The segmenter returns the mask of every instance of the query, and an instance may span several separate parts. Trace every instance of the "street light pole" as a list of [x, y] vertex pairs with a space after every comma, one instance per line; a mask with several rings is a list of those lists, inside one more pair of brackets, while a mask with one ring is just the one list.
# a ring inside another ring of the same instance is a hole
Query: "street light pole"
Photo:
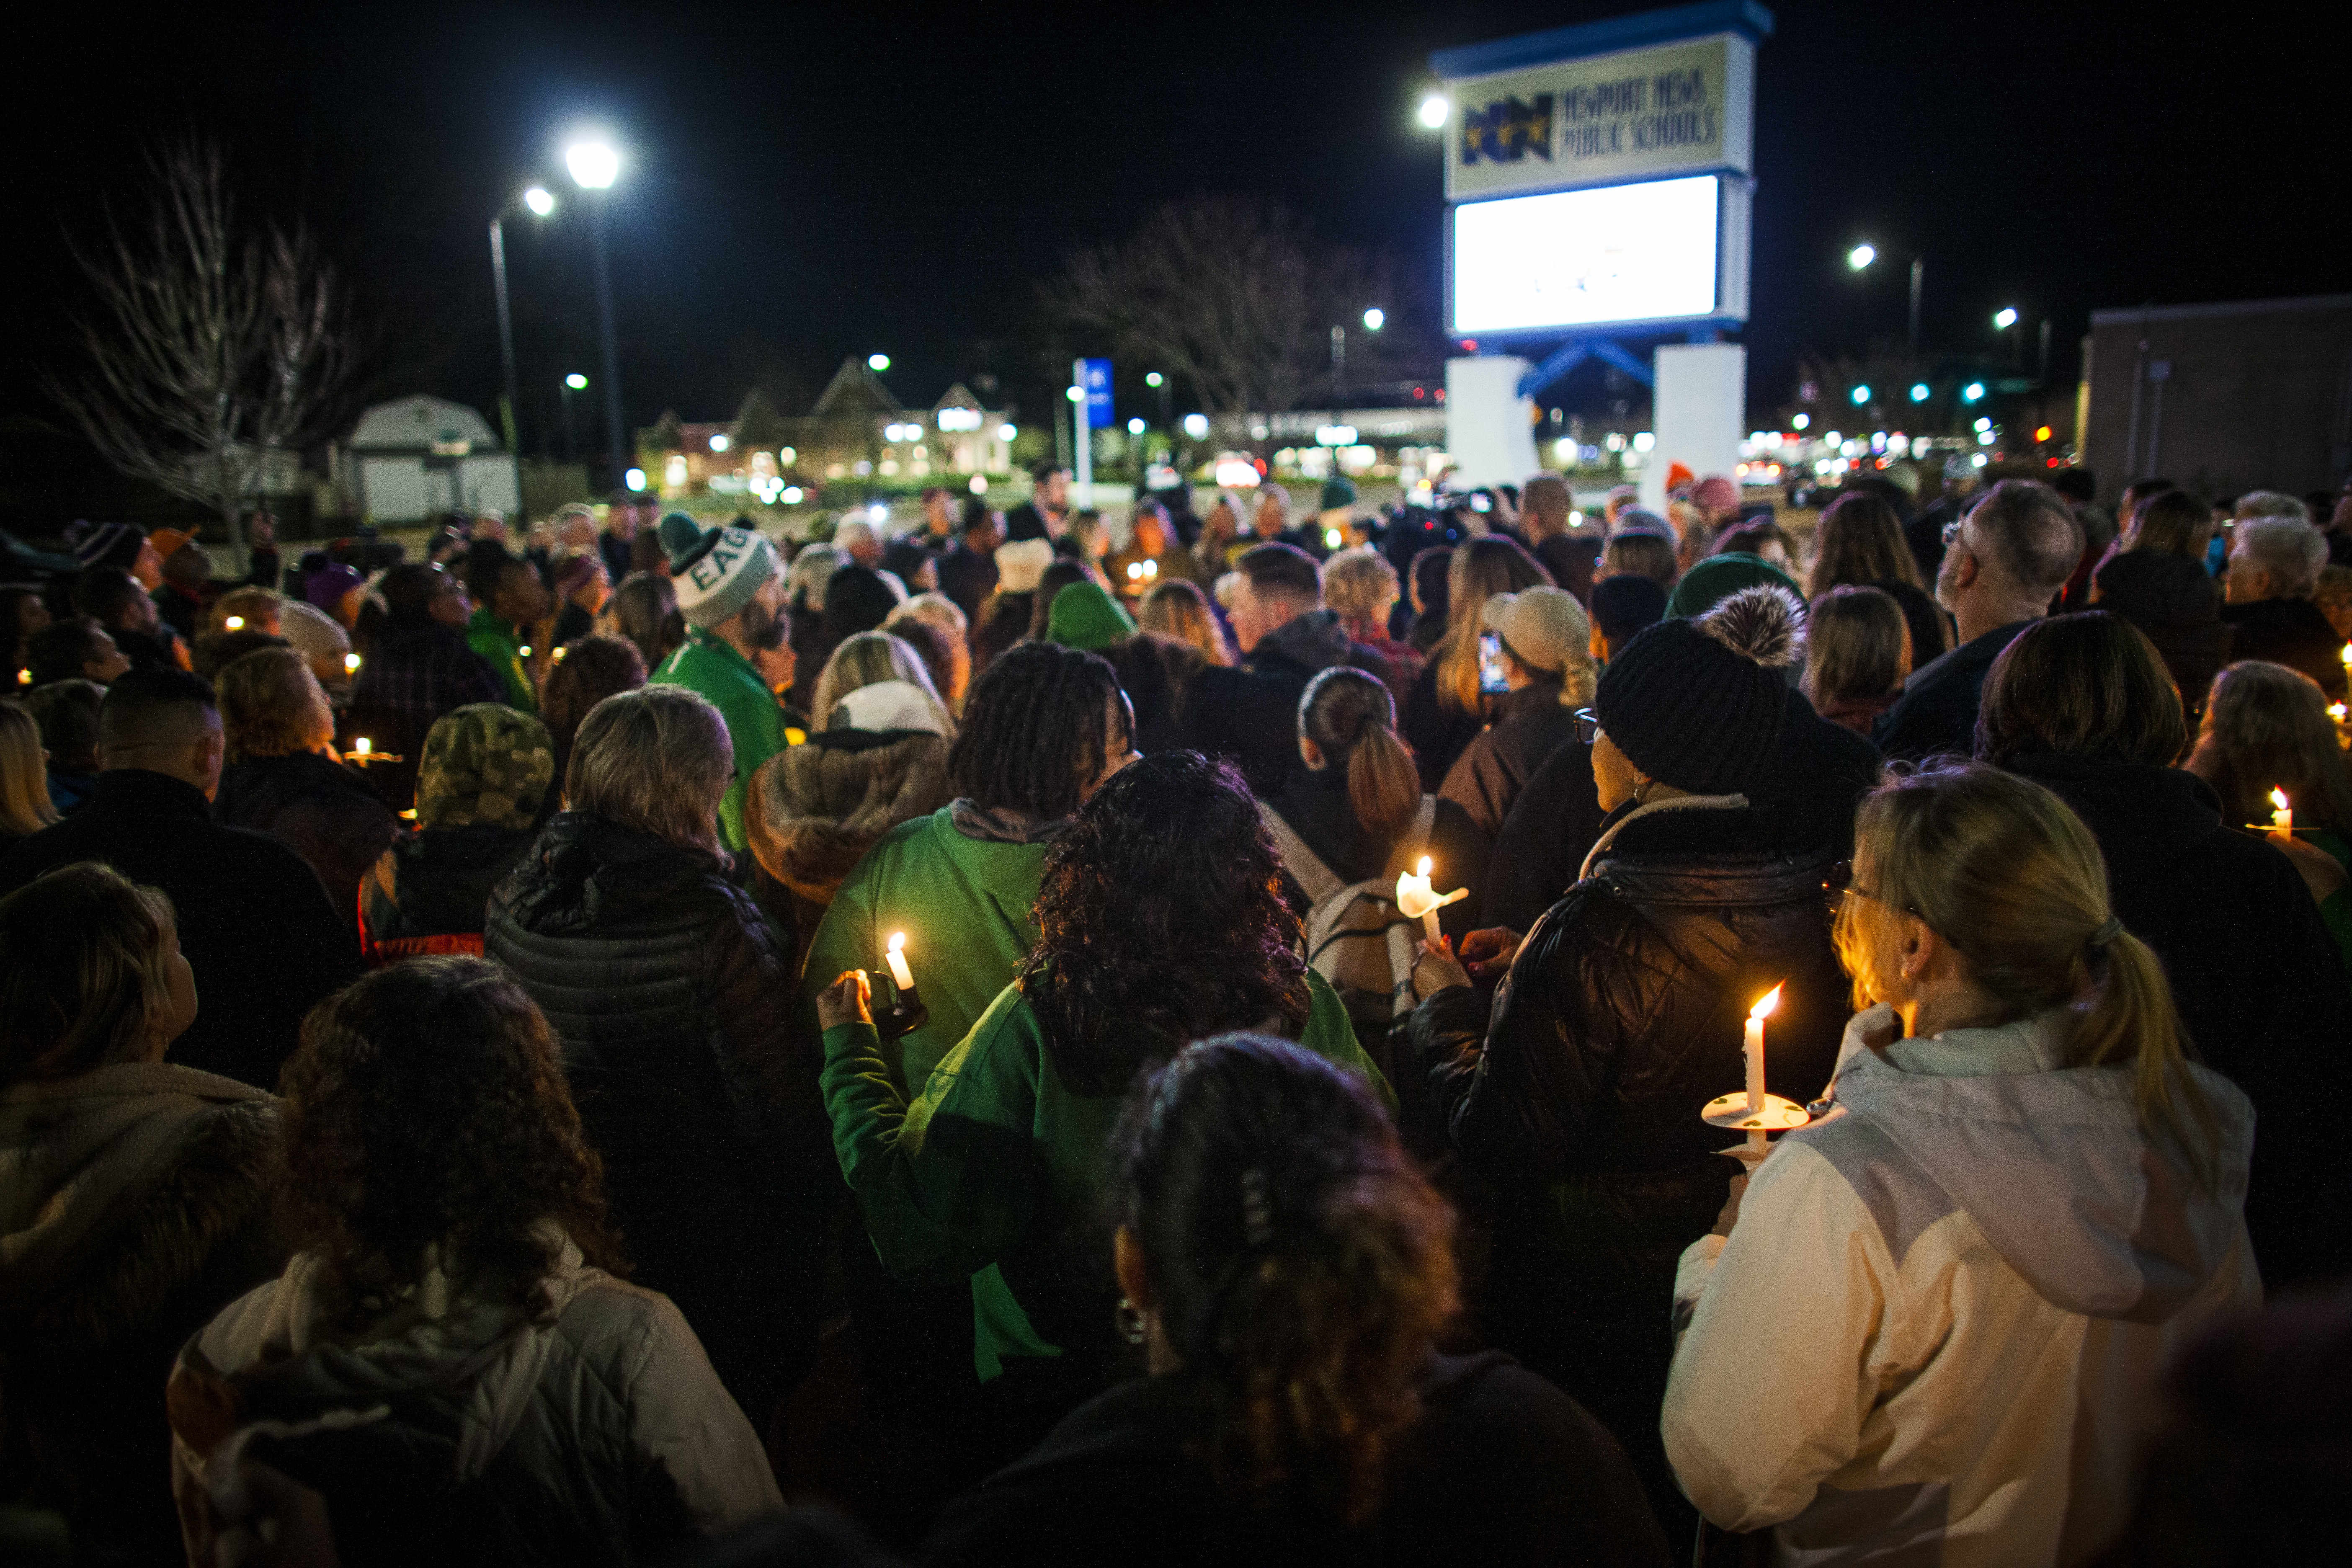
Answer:
[[494, 278], [503, 381], [500, 412], [503, 436], [509, 452], [516, 455], [519, 463], [520, 446], [516, 424], [517, 374], [509, 289], [503, 243], [503, 211], [488, 222], [488, 238]]
[[1919, 347], [1921, 300], [1924, 271], [1924, 258], [1916, 256], [1911, 261], [1909, 279], [1910, 283], [1908, 326], [1909, 347], [1916, 353]]
[[622, 390], [618, 371], [617, 346], [605, 230], [608, 193], [619, 172], [619, 155], [609, 144], [590, 140], [572, 145], [566, 153], [566, 164], [574, 181], [591, 195], [590, 208], [594, 277], [597, 289], [604, 364], [604, 392], [612, 489], [622, 489], [629, 464], [624, 436]]

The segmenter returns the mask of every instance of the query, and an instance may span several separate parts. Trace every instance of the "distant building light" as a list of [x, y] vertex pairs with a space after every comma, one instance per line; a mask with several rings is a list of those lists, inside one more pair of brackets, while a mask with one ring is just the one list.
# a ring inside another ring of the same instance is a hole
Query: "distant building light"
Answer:
[[1986, 395], [1987, 389], [1985, 384], [1980, 381], [1972, 381], [1964, 387], [1962, 395], [1965, 401], [1971, 404], [1980, 401]]
[[545, 217], [552, 214], [555, 208], [555, 201], [551, 193], [541, 187], [532, 185], [523, 193], [523, 201], [530, 211], [536, 216]]
[[1445, 126], [1450, 117], [1450, 103], [1443, 93], [1433, 93], [1424, 97], [1418, 108], [1418, 120], [1425, 129], [1437, 130]]
[[1808, 429], [1811, 422], [1810, 416], [1804, 413], [1798, 413], [1792, 416], [1791, 425], [1794, 429], [1801, 431]]
[[1131, 417], [1127, 423], [1127, 429], [1130, 435], [1139, 437], [1143, 434], [1146, 428], [1146, 423], [1141, 417]]
[[1163, 385], [1164, 378], [1160, 373], [1154, 371], [1147, 373], [1145, 379], [1147, 386], [1154, 388]]
[[1357, 441], [1358, 433], [1355, 426], [1347, 425], [1328, 425], [1318, 427], [1316, 437], [1318, 446], [1334, 447], [1354, 446]]
[[1362, 322], [1367, 331], [1376, 332], [1381, 330], [1385, 323], [1385, 311], [1377, 307], [1366, 310], [1363, 314]]
[[1865, 384], [1854, 386], [1851, 394], [1851, 402], [1857, 406], [1867, 404], [1872, 395], [1872, 388]]
[[1993, 323], [1997, 330], [2006, 330], [2016, 324], [2019, 319], [2019, 312], [2013, 308], [2003, 308], [1993, 316]]
[[709, 442], [709, 449], [718, 453], [723, 453], [729, 450], [731, 444], [729, 437], [722, 432], [710, 436]]
[[1927, 383], [1915, 383], [1911, 387], [1909, 393], [1910, 400], [1916, 403], [1923, 403], [1928, 399], [1931, 390]]
[[1010, 443], [1016, 439], [1018, 433], [1017, 426], [1010, 422], [999, 426], [997, 434], [1000, 440]]
[[988, 480], [984, 475], [976, 474], [971, 477], [968, 489], [974, 495], [984, 495], [988, 488]]
[[625, 472], [625, 485], [627, 489], [633, 491], [643, 491], [646, 488], [646, 475], [642, 468], [632, 467]]
[[803, 499], [803, 492], [799, 486], [785, 486], [781, 492], [781, 499], [787, 504], [798, 504]]
[[934, 422], [941, 432], [976, 431], [981, 428], [984, 417], [980, 410], [957, 406], [952, 406], [937, 410]]
[[1646, 454], [1654, 448], [1656, 442], [1654, 433], [1647, 431], [1634, 433], [1632, 438], [1632, 447], [1635, 452]]
[[585, 389], [589, 383], [587, 376], [580, 373], [570, 373], [564, 378], [565, 385], [574, 391]]
[[1206, 439], [1210, 432], [1210, 423], [1205, 414], [1192, 413], [1185, 416], [1181, 422], [1183, 432], [1188, 438], [1197, 441]]
[[1087, 396], [1085, 386], [1074, 384], [1066, 388], [1066, 397], [1074, 404], [1083, 404]]
[[887, 353], [877, 353], [868, 355], [867, 363], [870, 370], [878, 373], [887, 371], [890, 366], [891, 362]]

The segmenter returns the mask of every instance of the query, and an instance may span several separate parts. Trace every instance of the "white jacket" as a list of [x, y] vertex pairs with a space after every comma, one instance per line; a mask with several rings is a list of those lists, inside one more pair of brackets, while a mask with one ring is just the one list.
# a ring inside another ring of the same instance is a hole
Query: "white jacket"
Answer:
[[1897, 1041], [1891, 1012], [1877, 1006], [1850, 1023], [1835, 1080], [1836, 1110], [1782, 1140], [1750, 1181], [1730, 1238], [1703, 1237], [1683, 1256], [1675, 1312], [1684, 1321], [1661, 1421], [1666, 1449], [1683, 1488], [1707, 1519], [1730, 1531], [1777, 1529], [1775, 1562], [1785, 1564], [1884, 1563], [2009, 1565], [2075, 1563], [2104, 1546], [2121, 1526], [2163, 1365], [2216, 1312], [2257, 1303], [2261, 1289], [2242, 1215], [2253, 1113], [2244, 1096], [2216, 1074], [2192, 1068], [2221, 1121], [2219, 1192], [2205, 1193], [2140, 1134], [2130, 1069], [2060, 1067], [2074, 1015], [2063, 1009], [2016, 1025]]

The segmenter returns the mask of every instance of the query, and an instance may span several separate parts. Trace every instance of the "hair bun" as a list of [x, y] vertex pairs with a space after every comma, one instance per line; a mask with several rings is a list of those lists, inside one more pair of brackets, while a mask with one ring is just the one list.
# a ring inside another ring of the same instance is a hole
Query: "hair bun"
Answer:
[[1803, 649], [1805, 613], [1801, 603], [1785, 588], [1771, 584], [1757, 584], [1729, 595], [1698, 619], [1700, 630], [1738, 655], [1768, 669], [1794, 665]]

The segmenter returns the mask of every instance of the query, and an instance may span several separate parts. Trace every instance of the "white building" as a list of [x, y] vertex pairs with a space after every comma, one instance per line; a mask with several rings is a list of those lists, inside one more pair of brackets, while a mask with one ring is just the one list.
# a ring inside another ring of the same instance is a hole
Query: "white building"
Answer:
[[517, 467], [487, 421], [471, 407], [421, 395], [369, 407], [335, 454], [338, 483], [354, 512], [374, 524], [414, 523], [449, 510], [520, 512]]

